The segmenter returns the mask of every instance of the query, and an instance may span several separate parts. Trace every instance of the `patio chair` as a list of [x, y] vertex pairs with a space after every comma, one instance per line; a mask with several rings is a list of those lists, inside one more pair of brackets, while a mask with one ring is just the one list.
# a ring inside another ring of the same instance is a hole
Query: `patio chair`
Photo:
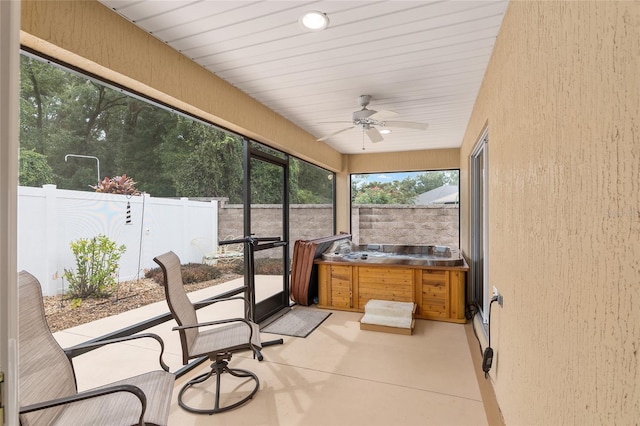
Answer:
[[[163, 361], [164, 344], [160, 337], [147, 333], [94, 343], [82, 344], [69, 349], [62, 349], [53, 336], [46, 322], [41, 287], [37, 279], [23, 270], [19, 275], [19, 386], [20, 422], [22, 426], [37, 425], [107, 424], [120, 425], [167, 425], [168, 418], [175, 377]], [[162, 370], [153, 371], [86, 391], [78, 392], [72, 358], [82, 353], [88, 348], [96, 348], [110, 343], [126, 341], [140, 338], [153, 338], [160, 343], [160, 365]]]
[[[170, 251], [153, 259], [161, 267], [164, 277], [165, 296], [171, 312], [178, 325], [172, 329], [179, 331], [182, 350], [183, 362], [186, 366], [190, 359], [205, 357], [212, 361], [211, 370], [188, 381], [181, 389], [178, 396], [179, 405], [187, 411], [200, 414], [212, 414], [230, 410], [248, 402], [256, 393], [259, 387], [259, 379], [255, 374], [247, 370], [227, 367], [234, 351], [253, 350], [253, 355], [262, 361], [260, 333], [259, 326], [248, 319], [248, 301], [243, 297], [238, 296], [214, 300], [211, 304], [237, 300], [244, 301], [245, 318], [234, 318], [198, 323], [196, 309], [187, 296], [182, 279], [180, 258]], [[241, 378], [247, 378], [243, 385], [253, 380], [255, 384], [248, 394], [238, 401], [227, 405], [220, 405], [221, 387], [221, 378], [224, 373]], [[186, 391], [196, 385], [214, 376], [216, 380], [215, 387], [214, 406], [205, 408], [192, 407], [183, 400]]]

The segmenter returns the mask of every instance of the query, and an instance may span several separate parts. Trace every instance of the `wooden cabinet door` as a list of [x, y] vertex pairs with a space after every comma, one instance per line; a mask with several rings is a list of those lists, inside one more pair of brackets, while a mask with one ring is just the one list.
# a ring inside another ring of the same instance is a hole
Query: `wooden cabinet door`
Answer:
[[450, 312], [450, 294], [449, 271], [443, 270], [435, 270], [425, 269], [422, 273], [422, 288], [421, 299], [418, 304], [420, 306], [418, 314], [424, 317], [441, 318], [449, 318]]
[[339, 308], [348, 309], [353, 307], [352, 298], [352, 267], [348, 266], [344, 266], [332, 265], [331, 268], [330, 291], [330, 304], [332, 307]]
[[399, 268], [369, 267], [361, 267], [358, 267], [358, 285], [357, 308], [362, 311], [367, 302], [371, 299], [405, 302], [414, 302], [413, 296], [414, 290], [413, 272], [411, 269]]
[[450, 271], [450, 318], [459, 322], [466, 322], [465, 315], [465, 272], [459, 271]]

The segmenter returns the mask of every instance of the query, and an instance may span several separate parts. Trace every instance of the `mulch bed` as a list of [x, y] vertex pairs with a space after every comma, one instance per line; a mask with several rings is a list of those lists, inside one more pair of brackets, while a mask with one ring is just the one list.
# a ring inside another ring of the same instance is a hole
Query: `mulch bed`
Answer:
[[[72, 303], [71, 299], [66, 299], [64, 295], [44, 297], [45, 314], [51, 331], [55, 332], [141, 307], [151, 303], [165, 300], [163, 286], [152, 279], [143, 278], [138, 280], [119, 283], [117, 290], [110, 298], [87, 298], [82, 300], [79, 305]], [[226, 282], [241, 276], [236, 274], [227, 273], [216, 279], [197, 283], [185, 284], [186, 291], [191, 292]]]

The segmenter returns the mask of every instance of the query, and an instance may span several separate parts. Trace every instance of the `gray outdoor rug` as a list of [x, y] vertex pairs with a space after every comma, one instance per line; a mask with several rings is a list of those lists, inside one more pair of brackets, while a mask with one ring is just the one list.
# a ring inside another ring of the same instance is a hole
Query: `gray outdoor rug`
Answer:
[[325, 319], [331, 315], [331, 312], [325, 312], [311, 309], [307, 309], [300, 307], [295, 307], [282, 316], [261, 329], [262, 332], [305, 338], [321, 324]]

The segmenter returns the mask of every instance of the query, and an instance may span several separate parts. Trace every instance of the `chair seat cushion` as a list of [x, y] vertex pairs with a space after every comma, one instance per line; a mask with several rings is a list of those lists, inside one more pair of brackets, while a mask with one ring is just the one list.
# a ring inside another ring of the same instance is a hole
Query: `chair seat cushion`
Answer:
[[190, 350], [190, 357], [196, 357], [209, 354], [223, 352], [231, 352], [245, 348], [249, 348], [249, 338], [251, 330], [254, 330], [251, 339], [251, 344], [257, 348], [261, 348], [259, 327], [256, 323], [251, 323], [251, 329], [244, 322], [239, 322], [202, 331], [199, 332]]
[[[138, 397], [128, 392], [120, 392], [67, 405], [66, 408], [56, 420], [56, 425], [90, 424], [98, 426], [117, 425], [134, 425], [138, 424], [141, 406]], [[146, 425], [160, 425], [165, 426], [171, 403], [172, 392], [175, 381], [174, 374], [159, 370], [140, 375], [103, 386], [96, 389], [114, 385], [127, 384], [134, 385], [142, 389], [147, 398], [147, 406], [144, 419]], [[102, 419], [97, 424], [94, 419]]]

